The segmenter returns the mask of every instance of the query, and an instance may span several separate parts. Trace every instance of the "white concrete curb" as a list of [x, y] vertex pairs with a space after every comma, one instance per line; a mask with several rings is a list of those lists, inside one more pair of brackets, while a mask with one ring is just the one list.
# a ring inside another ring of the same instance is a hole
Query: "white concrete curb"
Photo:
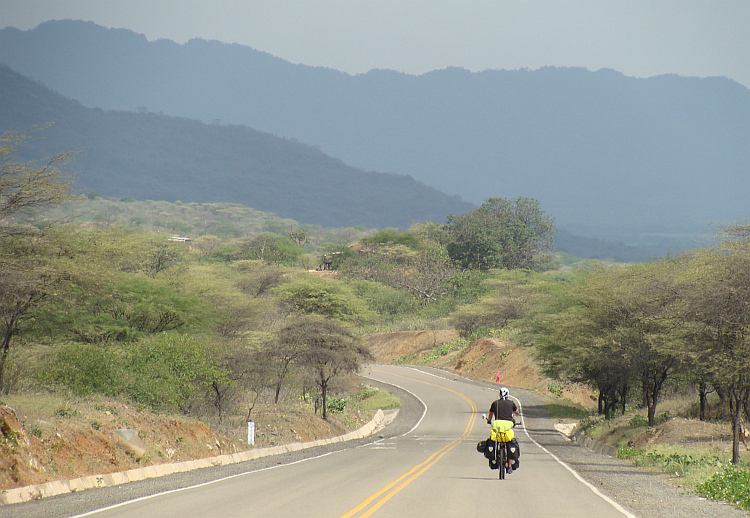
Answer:
[[389, 411], [388, 416], [379, 408], [372, 420], [357, 430], [336, 437], [301, 443], [294, 443], [273, 447], [248, 450], [241, 452], [183, 462], [155, 465], [102, 475], [93, 475], [70, 480], [64, 480], [4, 490], [0, 491], [0, 505], [15, 504], [82, 490], [118, 485], [207, 467], [227, 465], [278, 454], [367, 437], [375, 433], [393, 421], [398, 411]]

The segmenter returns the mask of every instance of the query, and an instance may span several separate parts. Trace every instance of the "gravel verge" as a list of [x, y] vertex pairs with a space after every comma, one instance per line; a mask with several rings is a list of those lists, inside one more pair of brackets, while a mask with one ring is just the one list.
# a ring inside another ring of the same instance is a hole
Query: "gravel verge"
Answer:
[[[603, 494], [619, 504], [633, 515], [642, 518], [748, 518], [748, 513], [726, 503], [705, 499], [685, 488], [679, 487], [660, 475], [654, 474], [633, 466], [630, 462], [596, 452], [577, 444], [555, 430], [553, 423], [544, 405], [549, 401], [528, 390], [513, 389], [512, 393], [520, 399], [523, 405], [524, 425], [531, 438], [575, 471], [585, 480]], [[460, 377], [468, 382], [483, 386], [497, 388], [493, 384], [452, 373], [452, 377]], [[445, 371], [434, 369], [444, 375]]]

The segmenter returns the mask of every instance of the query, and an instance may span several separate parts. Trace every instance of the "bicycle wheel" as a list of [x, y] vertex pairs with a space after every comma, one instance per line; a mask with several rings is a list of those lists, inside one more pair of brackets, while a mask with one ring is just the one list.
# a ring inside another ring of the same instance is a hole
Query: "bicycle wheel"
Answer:
[[496, 443], [496, 451], [498, 467], [499, 475], [499, 479], [505, 479], [507, 463], [506, 450], [504, 443]]

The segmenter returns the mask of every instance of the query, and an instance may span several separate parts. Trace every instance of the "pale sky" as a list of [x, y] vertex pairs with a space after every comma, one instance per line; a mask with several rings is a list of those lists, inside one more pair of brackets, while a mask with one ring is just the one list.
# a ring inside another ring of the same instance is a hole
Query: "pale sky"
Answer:
[[606, 67], [638, 78], [670, 73], [685, 76], [726, 76], [750, 88], [750, 0], [491, 0], [485, 1], [389, 0], [0, 0], [0, 27], [12, 26], [26, 31], [49, 19], [70, 19], [92, 21], [105, 27], [126, 28], [145, 35], [150, 40], [164, 38], [183, 43], [192, 38], [243, 44], [295, 63], [327, 67], [357, 75], [375, 68], [390, 69], [413, 74], [454, 66], [476, 71], [488, 69], [537, 69], [544, 66], [581, 66], [593, 71]]

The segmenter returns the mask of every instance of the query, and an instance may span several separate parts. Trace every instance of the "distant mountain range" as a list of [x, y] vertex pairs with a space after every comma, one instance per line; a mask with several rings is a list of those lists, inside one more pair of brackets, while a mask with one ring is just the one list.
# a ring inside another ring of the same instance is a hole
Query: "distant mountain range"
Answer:
[[489, 197], [532, 197], [566, 229], [591, 236], [640, 242], [712, 231], [711, 223], [732, 223], [749, 216], [750, 185], [750, 90], [726, 78], [685, 78], [671, 75], [644, 79], [632, 79], [612, 70], [549, 68], [535, 70], [470, 72], [456, 67], [415, 76], [384, 70], [353, 76], [329, 69], [296, 65], [245, 46], [195, 39], [182, 45], [166, 40], [150, 42], [142, 35], [123, 29], [106, 29], [91, 22], [49, 21], [28, 32], [6, 27], [0, 33], [0, 62], [91, 108], [162, 113], [222, 125], [238, 124], [309, 144], [360, 169], [410, 175], [418, 181], [477, 205]]
[[77, 188], [82, 192], [95, 191], [105, 196], [188, 202], [227, 202], [238, 203], [303, 223], [334, 227], [364, 226], [370, 228], [408, 228], [412, 223], [428, 221], [445, 222], [448, 213], [461, 214], [475, 207], [456, 196], [449, 196], [404, 175], [367, 172], [348, 166], [310, 146], [240, 126], [206, 124], [199, 121], [149, 113], [137, 113], [86, 108], [76, 101], [66, 98], [4, 66], [0, 67], [0, 132], [26, 130], [52, 123], [50, 127], [31, 133], [32, 138], [23, 141], [18, 158], [27, 160], [47, 158], [62, 152], [80, 151], [66, 169], [77, 173]]

